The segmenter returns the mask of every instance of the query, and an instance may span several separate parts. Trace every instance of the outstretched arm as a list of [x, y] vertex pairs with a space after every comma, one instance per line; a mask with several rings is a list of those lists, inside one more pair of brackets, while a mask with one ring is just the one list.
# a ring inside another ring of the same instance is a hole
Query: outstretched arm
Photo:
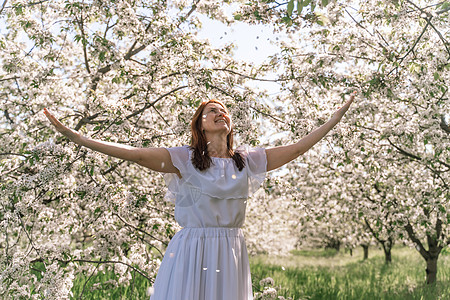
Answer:
[[174, 167], [167, 149], [161, 148], [139, 148], [121, 144], [102, 141], [88, 138], [81, 135], [76, 131], [69, 128], [64, 125], [46, 109], [44, 109], [44, 113], [56, 130], [77, 144], [105, 154], [111, 156], [126, 160], [135, 162], [143, 166], [156, 171], [168, 173], [176, 173], [180, 176], [178, 169]]
[[300, 140], [296, 143], [290, 145], [277, 147], [266, 149], [267, 163], [267, 171], [270, 171], [280, 167], [301, 155], [307, 151], [326, 135], [341, 119], [348, 109], [353, 101], [356, 94], [355, 91], [350, 97], [346, 104], [333, 114], [332, 118], [324, 124], [307, 135]]

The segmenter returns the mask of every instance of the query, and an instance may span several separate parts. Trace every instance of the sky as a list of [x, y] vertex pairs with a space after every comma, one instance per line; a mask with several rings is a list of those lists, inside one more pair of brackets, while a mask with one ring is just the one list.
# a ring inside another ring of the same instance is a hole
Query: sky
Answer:
[[237, 22], [229, 27], [219, 21], [209, 19], [209, 18], [203, 15], [197, 15], [203, 24], [203, 27], [197, 36], [202, 39], [208, 39], [214, 47], [220, 47], [232, 42], [236, 44], [235, 57], [240, 60], [249, 61], [256, 63], [261, 63], [269, 56], [275, 54], [280, 51], [280, 48], [272, 44], [271, 42], [279, 38], [279, 36], [274, 35], [272, 27], [265, 25], [251, 25], [241, 22]]

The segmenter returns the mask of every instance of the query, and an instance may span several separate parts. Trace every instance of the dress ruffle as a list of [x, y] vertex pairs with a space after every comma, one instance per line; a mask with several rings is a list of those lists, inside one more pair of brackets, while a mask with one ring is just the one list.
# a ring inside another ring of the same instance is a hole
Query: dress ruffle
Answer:
[[242, 153], [246, 159], [246, 164], [248, 167], [248, 196], [252, 196], [261, 186], [265, 179], [267, 170], [267, 160], [265, 150], [264, 148], [252, 148], [247, 145], [239, 146], [236, 151]]
[[[166, 173], [164, 176], [165, 181], [168, 188], [164, 200], [174, 203], [178, 195], [186, 196], [199, 193], [205, 194], [211, 197], [223, 199], [245, 199], [254, 194], [260, 187], [266, 176], [267, 164], [265, 149], [261, 148], [251, 148], [246, 145], [238, 148], [236, 151], [242, 154], [246, 162], [245, 168], [240, 172], [235, 165], [233, 160], [229, 158], [218, 158], [212, 157], [213, 163], [216, 167], [204, 171], [200, 171], [188, 163], [191, 159], [191, 151], [188, 146], [168, 148], [173, 164], [180, 172], [183, 178], [179, 178], [177, 174], [173, 173]], [[183, 202], [183, 206], [187, 206]]]

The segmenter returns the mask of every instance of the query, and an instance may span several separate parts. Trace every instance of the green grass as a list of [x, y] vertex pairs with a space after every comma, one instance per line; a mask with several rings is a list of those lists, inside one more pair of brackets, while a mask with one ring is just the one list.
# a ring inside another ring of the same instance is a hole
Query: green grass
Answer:
[[[432, 287], [425, 285], [425, 262], [415, 250], [407, 248], [393, 248], [393, 261], [391, 265], [385, 265], [382, 251], [370, 248], [368, 260], [362, 262], [362, 251], [354, 251], [353, 256], [348, 253], [318, 250], [302, 251], [295, 251], [287, 257], [261, 256], [251, 257], [250, 262], [255, 293], [264, 289], [259, 286], [259, 280], [268, 277], [274, 278], [275, 288], [279, 291], [278, 295], [295, 300], [304, 299], [407, 299], [419, 299], [423, 300], [450, 299], [450, 253], [446, 253], [439, 258], [438, 265], [438, 283]], [[115, 280], [115, 274], [111, 271], [105, 273], [101, 272], [92, 276], [77, 276], [72, 290], [73, 294], [72, 299], [79, 299], [83, 290], [83, 299], [148, 299], [147, 290], [151, 283], [137, 273], [132, 284], [118, 287], [111, 283]]]
[[368, 260], [362, 262], [362, 251], [355, 251], [353, 255], [341, 253], [331, 256], [327, 252], [316, 250], [317, 256], [312, 255], [314, 251], [297, 252], [289, 257], [279, 257], [259, 256], [251, 258], [251, 267], [255, 292], [262, 289], [259, 284], [259, 280], [266, 277], [273, 278], [279, 295], [296, 300], [301, 299], [418, 299], [450, 299], [450, 256], [446, 255], [439, 258], [438, 265], [438, 283], [434, 286], [426, 286], [425, 281], [425, 262], [416, 251], [408, 248], [394, 248], [393, 253], [393, 262], [389, 266], [384, 263], [383, 252], [370, 249], [371, 253]]
[[73, 297], [70, 299], [87, 299], [91, 300], [104, 299], [125, 299], [129, 300], [148, 299], [147, 290], [151, 283], [145, 278], [136, 273], [134, 275], [129, 284], [116, 286], [117, 278], [113, 271], [107, 271], [105, 272], [99, 272], [92, 276], [84, 276], [80, 275], [75, 278], [73, 289], [72, 287]]

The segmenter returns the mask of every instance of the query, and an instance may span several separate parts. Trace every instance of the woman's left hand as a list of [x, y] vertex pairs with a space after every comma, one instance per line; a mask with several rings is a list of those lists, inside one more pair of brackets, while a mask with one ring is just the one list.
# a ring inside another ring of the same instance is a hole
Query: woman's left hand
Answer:
[[340, 120], [342, 118], [349, 108], [351, 104], [354, 100], [355, 97], [357, 93], [356, 91], [355, 91], [351, 93], [350, 98], [346, 103], [333, 114], [333, 117], [337, 117]]

